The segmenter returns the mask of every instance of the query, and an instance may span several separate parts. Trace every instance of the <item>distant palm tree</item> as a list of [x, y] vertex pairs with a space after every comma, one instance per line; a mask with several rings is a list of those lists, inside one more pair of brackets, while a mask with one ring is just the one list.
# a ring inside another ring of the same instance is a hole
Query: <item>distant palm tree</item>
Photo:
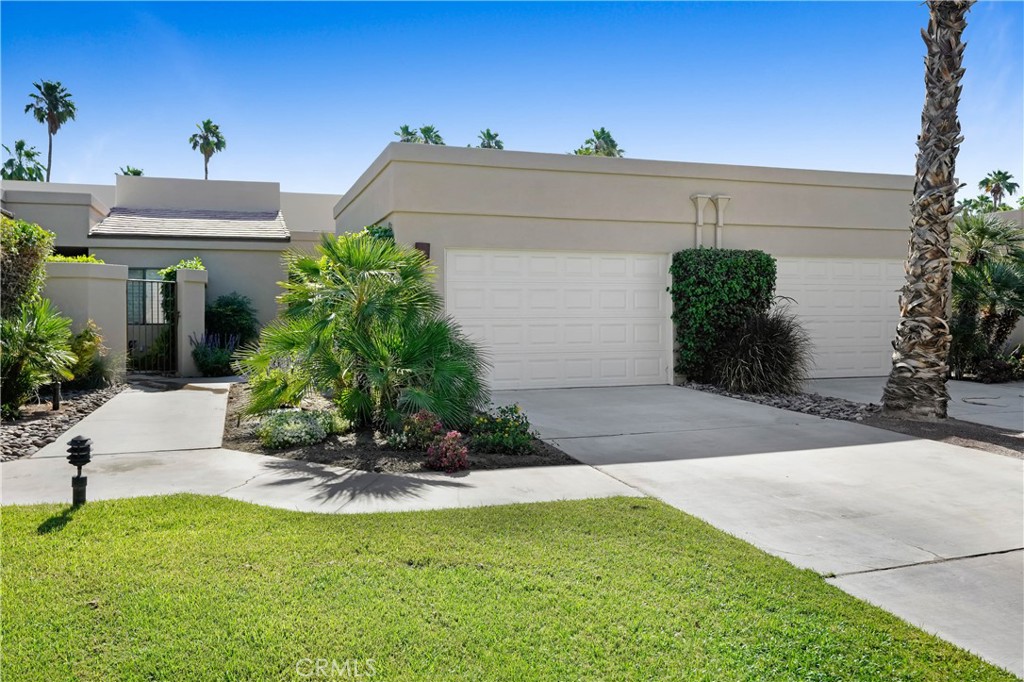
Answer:
[[143, 176], [144, 174], [142, 169], [128, 165], [119, 169], [121, 175], [128, 176]]
[[193, 150], [199, 150], [202, 154], [204, 158], [204, 179], [208, 179], [208, 167], [209, 161], [214, 153], [222, 151], [226, 148], [226, 139], [220, 131], [218, 125], [213, 123], [211, 119], [205, 119], [201, 124], [196, 124], [199, 132], [191, 135], [189, 141]]
[[422, 143], [423, 141], [416, 129], [414, 129], [407, 125], [402, 125], [399, 130], [394, 133], [399, 138], [399, 142], [408, 143]]
[[34, 147], [28, 147], [25, 140], [16, 140], [13, 151], [5, 145], [1, 145], [9, 157], [0, 168], [0, 178], [10, 180], [43, 181], [45, 177], [45, 168], [37, 160], [41, 153]]
[[599, 156], [620, 158], [624, 156], [625, 150], [621, 149], [609, 131], [602, 127], [593, 131], [593, 137], [587, 139], [581, 147], [573, 151], [573, 155], [586, 156]]
[[425, 125], [418, 130], [423, 144], [432, 145], [446, 145], [439, 131], [432, 125]]
[[999, 210], [1004, 195], [1011, 196], [1015, 193], [1019, 186], [1018, 183], [1012, 182], [1013, 176], [1006, 171], [996, 170], [991, 172], [979, 182], [978, 188], [991, 195], [994, 207]]
[[500, 150], [504, 149], [503, 141], [499, 139], [499, 133], [493, 132], [488, 128], [480, 132], [479, 136], [480, 142], [478, 146], [479, 148], [488, 149], [496, 149]]
[[955, 161], [959, 148], [961, 128], [957, 111], [963, 73], [962, 63], [965, 46], [962, 35], [967, 23], [966, 16], [974, 0], [928, 0], [929, 20], [927, 30], [922, 32], [927, 51], [925, 62], [925, 94], [918, 145], [914, 198], [910, 205], [912, 221], [906, 265], [906, 280], [900, 295], [900, 320], [896, 328], [892, 366], [883, 394], [884, 412], [890, 417], [926, 420], [943, 419], [947, 417], [949, 360], [951, 337], [948, 316], [952, 271], [950, 255], [952, 223], [956, 215], [955, 196], [958, 187], [955, 175]]
[[959, 215], [953, 226], [953, 240], [952, 253], [955, 259], [970, 266], [977, 266], [989, 261], [1007, 257], [1017, 262], [1024, 263], [1024, 228], [1017, 227], [1013, 224], [988, 215], [967, 213]]
[[52, 166], [52, 143], [53, 137], [64, 123], [75, 119], [76, 111], [76, 104], [71, 100], [71, 95], [59, 81], [54, 82], [44, 80], [33, 85], [38, 92], [29, 94], [31, 101], [25, 107], [24, 111], [32, 114], [39, 123], [46, 123], [48, 132], [48, 150], [45, 181], [50, 182]]

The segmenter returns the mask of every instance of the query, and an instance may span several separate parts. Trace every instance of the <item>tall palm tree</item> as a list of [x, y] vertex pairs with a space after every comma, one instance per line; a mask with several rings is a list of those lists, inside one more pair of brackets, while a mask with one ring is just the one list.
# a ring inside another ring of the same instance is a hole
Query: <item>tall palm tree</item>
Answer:
[[1, 145], [9, 157], [0, 168], [0, 178], [10, 180], [43, 181], [45, 177], [45, 168], [37, 160], [41, 153], [33, 147], [27, 146], [26, 140], [16, 140], [13, 151], [5, 145]]
[[620, 158], [624, 156], [625, 150], [621, 149], [609, 131], [603, 127], [592, 131], [593, 137], [587, 139], [582, 146], [573, 152], [574, 155], [587, 156], [600, 156]]
[[208, 162], [214, 153], [222, 151], [226, 148], [226, 139], [220, 131], [218, 125], [213, 123], [209, 118], [196, 125], [200, 132], [190, 135], [189, 142], [193, 150], [199, 150], [204, 158], [204, 179], [208, 179]]
[[407, 125], [402, 125], [399, 130], [394, 133], [399, 138], [399, 142], [408, 143], [422, 143], [422, 139], [417, 130]]
[[128, 165], [119, 169], [120, 174], [126, 176], [143, 176], [144, 174], [142, 169]]
[[24, 113], [31, 113], [38, 122], [46, 123], [48, 132], [48, 150], [45, 181], [50, 182], [52, 166], [52, 157], [53, 137], [65, 122], [75, 119], [76, 111], [76, 106], [66, 88], [58, 81], [53, 82], [44, 80], [32, 84], [38, 92], [29, 94], [31, 102], [25, 106]]
[[914, 197], [911, 207], [912, 222], [905, 282], [900, 295], [900, 319], [893, 344], [893, 365], [883, 393], [883, 406], [887, 415], [899, 418], [931, 420], [946, 418], [949, 397], [946, 385], [951, 335], [947, 315], [951, 284], [950, 227], [956, 214], [955, 195], [958, 187], [955, 175], [955, 162], [961, 139], [957, 108], [961, 92], [962, 62], [965, 45], [962, 39], [967, 13], [975, 0], [928, 0], [929, 17], [928, 29], [922, 33], [927, 50], [925, 62], [925, 99], [922, 114], [922, 128], [919, 136]]
[[499, 133], [493, 132], [488, 128], [480, 132], [479, 136], [480, 142], [477, 147], [487, 149], [496, 149], [500, 150], [504, 149], [503, 141], [499, 139]]
[[425, 125], [418, 130], [423, 144], [434, 145], [446, 145], [441, 135], [435, 126], [431, 125]]
[[1006, 171], [1000, 170], [996, 170], [991, 172], [979, 182], [978, 188], [991, 195], [994, 207], [998, 209], [1001, 204], [1003, 196], [1012, 196], [1019, 187], [1018, 183], [1013, 182], [1013, 176]]

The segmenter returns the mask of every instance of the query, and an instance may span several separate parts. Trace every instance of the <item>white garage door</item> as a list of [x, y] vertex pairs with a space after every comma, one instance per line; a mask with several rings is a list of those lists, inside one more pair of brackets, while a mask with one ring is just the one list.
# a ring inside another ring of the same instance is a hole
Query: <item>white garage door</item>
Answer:
[[447, 250], [445, 256], [445, 307], [469, 335], [484, 343], [493, 367], [490, 385], [496, 389], [666, 384], [671, 382], [671, 335], [668, 256], [659, 254], [620, 254], [547, 251]]
[[778, 258], [777, 293], [795, 299], [792, 309], [798, 313], [813, 338], [816, 365], [812, 375], [817, 377], [887, 376], [891, 366], [892, 341], [899, 317], [898, 296], [904, 280], [903, 260]]

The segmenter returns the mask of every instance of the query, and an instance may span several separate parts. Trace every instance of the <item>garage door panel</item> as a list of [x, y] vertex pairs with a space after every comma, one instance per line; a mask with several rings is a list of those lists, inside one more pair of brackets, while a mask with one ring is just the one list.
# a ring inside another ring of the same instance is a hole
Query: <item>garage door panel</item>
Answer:
[[836, 259], [818, 258], [810, 259], [778, 258], [777, 294], [794, 299], [790, 309], [799, 316], [813, 340], [815, 366], [811, 375], [817, 377], [858, 376], [879, 376], [887, 374], [891, 366], [891, 342], [898, 319], [898, 292], [903, 283], [903, 263], [899, 260]]
[[573, 386], [602, 386], [669, 383], [671, 377], [669, 300], [666, 292], [668, 264], [667, 254], [609, 254], [566, 252], [524, 252], [449, 250], [446, 254], [446, 305], [450, 314], [483, 345], [493, 365], [491, 384], [496, 388], [535, 388]]

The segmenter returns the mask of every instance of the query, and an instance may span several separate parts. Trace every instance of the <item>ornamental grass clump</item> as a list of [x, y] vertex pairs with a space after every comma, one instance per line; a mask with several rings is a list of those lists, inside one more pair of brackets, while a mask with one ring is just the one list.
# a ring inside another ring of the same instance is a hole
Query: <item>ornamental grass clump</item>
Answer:
[[436, 439], [427, 449], [427, 455], [425, 465], [430, 469], [443, 471], [447, 473], [452, 473], [469, 468], [468, 450], [460, 432], [453, 430]]
[[736, 393], [771, 394], [792, 394], [800, 391], [812, 364], [812, 340], [797, 318], [784, 307], [778, 307], [768, 312], [753, 314], [724, 337], [714, 352], [714, 380], [716, 384]]

